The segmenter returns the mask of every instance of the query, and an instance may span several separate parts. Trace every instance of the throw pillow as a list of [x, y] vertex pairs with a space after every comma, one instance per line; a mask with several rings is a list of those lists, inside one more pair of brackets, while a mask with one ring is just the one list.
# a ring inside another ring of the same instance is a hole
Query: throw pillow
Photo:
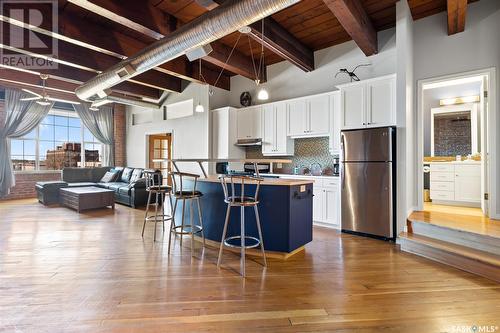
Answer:
[[108, 171], [101, 179], [102, 184], [103, 183], [107, 183], [115, 181], [119, 173], [115, 172]]

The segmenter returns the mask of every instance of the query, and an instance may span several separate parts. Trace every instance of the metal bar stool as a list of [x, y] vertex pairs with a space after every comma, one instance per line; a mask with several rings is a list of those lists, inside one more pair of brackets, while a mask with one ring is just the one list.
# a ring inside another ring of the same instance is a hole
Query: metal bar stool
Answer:
[[[173, 213], [173, 208], [171, 194], [171, 187], [161, 183], [163, 178], [160, 171], [154, 170], [145, 170], [143, 173], [146, 183], [146, 190], [148, 193], [148, 198], [142, 232], [142, 237], [144, 237], [145, 226], [147, 222], [155, 222], [154, 237], [154, 241], [156, 241], [157, 223], [162, 221], [163, 233], [165, 230], [165, 221], [170, 221], [174, 224], [174, 214], [169, 215], [165, 214], [164, 206], [165, 196], [168, 196], [171, 210]], [[149, 215], [149, 207], [155, 205], [154, 214]], [[154, 202], [151, 201], [155, 195]], [[159, 207], [161, 207], [161, 212], [159, 212]]]
[[[224, 193], [224, 200], [227, 204], [227, 209], [225, 222], [219, 252], [217, 267], [219, 268], [222, 261], [223, 251], [224, 246], [241, 249], [241, 275], [245, 278], [245, 253], [246, 249], [255, 248], [260, 246], [264, 263], [264, 267], [267, 267], [267, 262], [264, 247], [259, 213], [258, 208], [259, 200], [258, 196], [261, 182], [264, 180], [260, 177], [233, 175], [219, 177], [220, 179]], [[240, 207], [240, 227], [241, 231], [239, 236], [226, 237], [227, 229], [229, 223], [231, 207]], [[245, 207], [253, 207], [256, 218], [256, 222], [259, 238], [257, 238], [245, 235]], [[245, 184], [256, 184], [256, 188], [253, 196], [245, 195]], [[231, 241], [239, 239], [241, 244], [237, 245], [231, 244]], [[240, 190], [239, 194], [236, 193], [235, 187], [235, 183], [239, 184]], [[247, 240], [251, 241], [255, 244], [246, 245]]]
[[[179, 200], [182, 200], [182, 210], [181, 225], [171, 224], [169, 239], [168, 253], [170, 253], [171, 248], [170, 246], [172, 234], [181, 236], [180, 241], [180, 246], [182, 246], [183, 235], [191, 235], [191, 251], [194, 256], [194, 238], [195, 234], [200, 233], [202, 234], [203, 247], [205, 247], [205, 239], [204, 234], [202, 214], [200, 202], [200, 198], [204, 195], [196, 189], [198, 179], [200, 175], [182, 172], [171, 172], [170, 174], [172, 181], [173, 189], [172, 194], [176, 198], [173, 210], [173, 215], [175, 216]], [[196, 201], [199, 221], [199, 225], [194, 224], [193, 201]], [[189, 224], [185, 224], [185, 215], [186, 203], [189, 203], [190, 209], [190, 220]], [[187, 181], [194, 184], [192, 186], [186, 187], [186, 179]]]

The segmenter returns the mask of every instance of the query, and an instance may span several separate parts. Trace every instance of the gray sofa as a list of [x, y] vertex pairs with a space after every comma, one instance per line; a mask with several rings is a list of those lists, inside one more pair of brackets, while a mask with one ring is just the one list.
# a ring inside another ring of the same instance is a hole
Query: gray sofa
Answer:
[[[112, 168], [110, 167], [100, 167], [98, 168], [64, 168], [62, 171], [62, 181], [48, 182], [40, 182], [36, 184], [36, 188], [39, 201], [46, 205], [59, 202], [59, 189], [66, 187], [82, 187], [95, 186], [112, 190], [115, 192], [115, 202], [127, 205], [134, 208], [138, 206], [142, 206], [146, 204], [147, 196], [145, 180], [143, 176], [144, 169], [139, 168], [119, 167]], [[101, 180], [105, 173], [112, 169], [116, 170], [119, 174], [118, 179], [113, 182], [103, 183]]]

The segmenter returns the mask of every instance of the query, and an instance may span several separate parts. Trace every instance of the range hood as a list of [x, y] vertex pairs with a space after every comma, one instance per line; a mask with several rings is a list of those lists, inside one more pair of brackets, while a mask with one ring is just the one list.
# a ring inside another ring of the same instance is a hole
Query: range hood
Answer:
[[237, 140], [236, 144], [234, 145], [242, 147], [253, 146], [261, 146], [262, 144], [262, 139], [260, 138], [256, 139], [241, 139]]

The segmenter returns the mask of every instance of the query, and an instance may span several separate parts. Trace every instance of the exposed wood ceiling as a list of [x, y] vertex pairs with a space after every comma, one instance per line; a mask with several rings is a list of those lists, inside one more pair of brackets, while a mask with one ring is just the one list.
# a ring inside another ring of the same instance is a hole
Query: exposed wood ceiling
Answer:
[[[64, 86], [62, 94], [71, 93], [75, 86], [144, 48], [219, 5], [224, 0], [59, 0], [59, 26], [56, 34], [48, 26], [42, 26], [35, 33], [43, 40], [59, 39], [59, 69], [43, 70], [53, 78], [49, 85], [58, 80], [57, 87]], [[368, 55], [376, 53], [376, 32], [393, 27], [395, 23], [395, 0], [304, 0], [269, 17], [264, 22], [264, 52], [266, 65], [286, 60], [305, 71], [315, 70], [313, 52], [328, 47], [354, 39], [360, 48]], [[261, 22], [256, 22], [249, 34], [233, 33], [212, 44], [214, 51], [202, 61], [202, 77], [209, 83], [225, 89], [230, 89], [230, 77], [237, 74], [253, 79], [262, 76], [256, 73], [262, 46]], [[182, 56], [112, 88], [115, 93], [157, 100], [163, 91], [181, 92], [184, 81], [202, 82], [198, 72], [198, 62], [190, 62], [187, 57]], [[414, 20], [448, 10], [450, 33], [463, 32], [467, 0], [408, 0]], [[32, 87], [40, 81], [36, 73], [23, 73], [18, 76]], [[10, 80], [17, 71], [1, 68], [0, 79], [6, 76]], [[225, 63], [231, 53], [230, 62]], [[17, 85], [23, 82], [15, 79]], [[10, 23], [3, 23], [5, 28]]]

